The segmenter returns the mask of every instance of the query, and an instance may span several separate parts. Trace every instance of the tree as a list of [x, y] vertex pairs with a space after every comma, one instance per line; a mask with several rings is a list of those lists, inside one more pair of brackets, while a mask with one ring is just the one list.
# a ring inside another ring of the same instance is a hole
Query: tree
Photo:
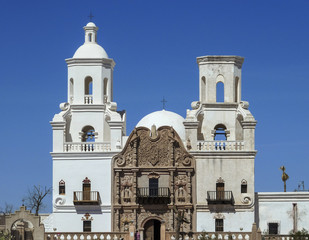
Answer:
[[11, 233], [7, 231], [2, 230], [1, 232], [0, 230], [0, 240], [11, 240], [12, 238]]
[[35, 215], [38, 216], [39, 211], [43, 209], [45, 206], [43, 202], [43, 200], [47, 195], [51, 193], [51, 188], [43, 187], [39, 185], [34, 185], [32, 189], [28, 189], [28, 193], [27, 194], [24, 198], [23, 201], [24, 201], [26, 206], [32, 211], [33, 210], [35, 211]]
[[291, 230], [290, 234], [292, 238], [293, 237], [294, 240], [305, 240], [309, 238], [309, 234], [307, 230], [303, 228], [302, 230], [296, 232], [292, 232]]
[[14, 208], [12, 204], [9, 204], [5, 202], [5, 204], [4, 208], [0, 208], [0, 213], [3, 213], [4, 215], [8, 215], [12, 213], [13, 212], [13, 208]]

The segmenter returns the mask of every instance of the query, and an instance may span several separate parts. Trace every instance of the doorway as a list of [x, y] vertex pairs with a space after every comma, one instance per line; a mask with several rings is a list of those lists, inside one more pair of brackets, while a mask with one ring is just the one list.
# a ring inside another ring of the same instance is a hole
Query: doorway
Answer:
[[90, 195], [91, 190], [91, 186], [90, 183], [83, 183], [83, 201], [91, 200]]
[[160, 240], [160, 233], [161, 223], [160, 221], [155, 219], [150, 219], [152, 220], [147, 221], [144, 226], [144, 240]]
[[224, 200], [225, 196], [224, 195], [224, 183], [216, 183], [216, 200]]

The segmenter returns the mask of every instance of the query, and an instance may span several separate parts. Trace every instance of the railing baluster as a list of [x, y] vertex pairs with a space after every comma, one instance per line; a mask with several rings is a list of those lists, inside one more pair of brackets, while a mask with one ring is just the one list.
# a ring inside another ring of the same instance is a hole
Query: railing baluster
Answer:
[[242, 151], [244, 148], [244, 142], [242, 141], [233, 141], [216, 140], [212, 141], [198, 141], [197, 144], [197, 150], [200, 151]]
[[91, 142], [93, 143], [64, 143], [63, 148], [64, 150], [62, 151], [67, 152], [104, 152], [111, 151], [111, 145], [109, 142], [105, 142], [101, 143]]

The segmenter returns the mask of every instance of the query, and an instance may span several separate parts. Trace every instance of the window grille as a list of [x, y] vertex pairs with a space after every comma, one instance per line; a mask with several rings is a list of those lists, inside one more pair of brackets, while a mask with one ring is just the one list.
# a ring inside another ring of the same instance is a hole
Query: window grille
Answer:
[[268, 223], [268, 228], [269, 234], [276, 234], [274, 235], [278, 234], [278, 230], [279, 224], [277, 223]]
[[91, 221], [83, 221], [83, 232], [91, 232]]
[[223, 219], [216, 219], [215, 222], [215, 231], [218, 232], [223, 232], [224, 230], [224, 226]]

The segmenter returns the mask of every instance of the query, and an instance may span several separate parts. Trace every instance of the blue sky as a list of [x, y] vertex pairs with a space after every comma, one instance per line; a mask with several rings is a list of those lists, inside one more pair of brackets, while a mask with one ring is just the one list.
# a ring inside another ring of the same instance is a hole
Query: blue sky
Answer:
[[[190, 108], [191, 102], [198, 100], [198, 70], [195, 57], [206, 55], [239, 55], [245, 57], [242, 74], [242, 100], [250, 101], [250, 110], [258, 121], [256, 132], [256, 191], [282, 191], [283, 187], [279, 167], [284, 164], [290, 177], [287, 183], [287, 190], [292, 191], [296, 188], [299, 181], [305, 181], [305, 187], [309, 189], [309, 179], [308, 175], [309, 159], [307, 152], [309, 144], [309, 115], [308, 111], [309, 63], [309, 1], [240, 1], [236, 0], [204, 1], [161, 0], [153, 1], [120, 0], [106, 1], [2, 1], [0, 5], [0, 50], [1, 82], [0, 95], [2, 135], [1, 142], [0, 207], [6, 202], [18, 207], [28, 188], [35, 184], [51, 186], [52, 176], [52, 164], [50, 154], [52, 147], [52, 132], [49, 122], [55, 113], [60, 111], [58, 104], [67, 100], [67, 68], [64, 59], [72, 57], [76, 49], [84, 42], [83, 28], [89, 20], [87, 16], [91, 10], [94, 16], [93, 20], [99, 28], [98, 41], [116, 63], [114, 74], [114, 99], [118, 104], [118, 110], [127, 109], [127, 135], [142, 117], [151, 112], [162, 109], [162, 96], [168, 101], [165, 109], [176, 112], [185, 117], [186, 109]], [[48, 198], [46, 212], [51, 210], [51, 197]]]

